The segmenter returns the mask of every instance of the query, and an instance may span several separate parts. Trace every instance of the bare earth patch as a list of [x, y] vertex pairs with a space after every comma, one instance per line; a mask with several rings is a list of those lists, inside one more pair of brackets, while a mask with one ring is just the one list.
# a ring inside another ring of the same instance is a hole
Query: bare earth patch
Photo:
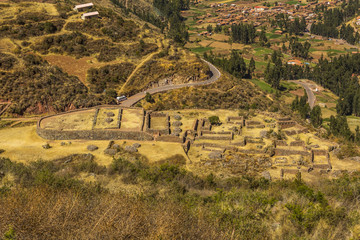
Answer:
[[52, 65], [55, 65], [61, 68], [66, 72], [71, 75], [74, 75], [78, 77], [81, 82], [85, 85], [86, 85], [86, 75], [88, 70], [92, 67], [97, 67], [90, 61], [95, 61], [95, 59], [91, 57], [85, 57], [80, 59], [76, 59], [72, 57], [68, 56], [56, 55], [48, 55], [43, 57]]

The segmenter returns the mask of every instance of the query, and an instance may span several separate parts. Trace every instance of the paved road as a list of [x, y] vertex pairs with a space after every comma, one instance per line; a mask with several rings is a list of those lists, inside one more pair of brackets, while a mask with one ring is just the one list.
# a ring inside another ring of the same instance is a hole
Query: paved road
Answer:
[[[203, 61], [209, 65], [210, 70], [213, 74], [212, 77], [205, 81], [176, 85], [167, 85], [159, 87], [146, 90], [146, 92], [150, 93], [151, 94], [162, 92], [170, 90], [177, 89], [185, 87], [198, 86], [211, 84], [219, 79], [221, 75], [220, 71], [213, 65], [207, 61], [203, 60]], [[122, 104], [119, 105], [126, 107], [130, 107], [132, 106], [145, 97], [145, 92], [141, 92], [139, 93], [134, 95], [130, 97], [126, 100], [120, 103]]]
[[293, 80], [288, 82], [293, 82], [302, 86], [306, 91], [308, 98], [308, 102], [310, 106], [311, 109], [315, 106], [316, 98], [314, 94], [309, 85], [311, 84], [304, 82], [306, 81], [297, 80]]

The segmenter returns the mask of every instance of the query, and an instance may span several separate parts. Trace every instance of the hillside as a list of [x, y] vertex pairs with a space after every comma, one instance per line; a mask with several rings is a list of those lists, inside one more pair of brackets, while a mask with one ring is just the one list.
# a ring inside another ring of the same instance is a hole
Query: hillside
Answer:
[[[203, 80], [208, 74], [208, 67], [194, 55], [182, 50], [178, 50], [176, 46], [171, 45], [171, 40], [165, 38], [158, 28], [149, 23], [145, 22], [132, 13], [125, 12], [122, 8], [110, 1], [95, 1], [94, 11], [98, 11], [100, 18], [81, 20], [81, 13], [71, 10], [77, 1], [60, 1], [56, 3], [49, 1], [42, 3], [35, 1], [25, 2], [4, 2], [0, 5], [1, 19], [0, 39], [1, 63], [1, 78], [0, 83], [1, 101], [8, 101], [12, 103], [6, 112], [8, 114], [40, 114], [48, 112], [58, 112], [101, 104], [115, 104], [115, 97], [119, 94], [132, 94], [142, 91], [167, 78], [173, 78], [178, 83]], [[144, 3], [144, 8], [149, 7], [149, 3]], [[50, 89], [55, 90], [57, 94], [52, 93]], [[14, 87], [21, 85], [21, 89]], [[191, 68], [185, 67], [190, 64]], [[56, 88], [51, 86], [57, 84]]]
[[8, 240], [21, 239], [217, 239], [282, 239], [360, 239], [359, 195], [360, 191], [360, 1], [305, 1], [161, 0], [0, 0], [0, 239]]

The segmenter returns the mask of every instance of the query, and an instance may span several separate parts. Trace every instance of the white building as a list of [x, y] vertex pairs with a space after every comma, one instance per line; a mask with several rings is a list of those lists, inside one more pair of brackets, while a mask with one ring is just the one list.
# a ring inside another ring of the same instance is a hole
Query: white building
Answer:
[[97, 11], [93, 12], [91, 12], [82, 14], [81, 19], [85, 20], [86, 19], [97, 17], [99, 16], [99, 12]]
[[75, 11], [84, 11], [84, 10], [92, 8], [94, 5], [93, 3], [88, 3], [84, 4], [76, 5], [74, 8]]

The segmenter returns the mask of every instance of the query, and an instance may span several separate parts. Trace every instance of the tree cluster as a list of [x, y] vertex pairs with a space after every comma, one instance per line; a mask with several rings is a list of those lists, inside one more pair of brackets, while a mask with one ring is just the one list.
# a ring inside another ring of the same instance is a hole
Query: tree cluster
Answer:
[[314, 68], [312, 72], [312, 78], [324, 87], [329, 89], [333, 92], [340, 97], [337, 106], [337, 110], [338, 114], [343, 115], [349, 115], [353, 114], [360, 117], [360, 95], [359, 82], [356, 75], [360, 74], [360, 54], [354, 54], [352, 55], [344, 55], [337, 57], [332, 58], [331, 61], [323, 58], [320, 59], [318, 64]]
[[223, 69], [236, 77], [241, 78], [251, 78], [251, 77], [255, 70], [255, 62], [253, 58], [252, 57], [247, 68], [247, 66], [243, 57], [242, 57], [240, 52], [233, 50], [231, 53], [230, 58], [227, 58], [214, 55], [211, 51], [209, 55], [205, 53], [204, 58], [210, 62], [222, 68]]
[[[349, 25], [345, 27], [345, 23], [351, 18], [358, 15], [360, 5], [359, 0], [351, 0], [342, 4], [341, 8], [336, 8], [328, 9], [324, 6], [316, 9], [317, 12], [322, 12], [322, 21], [317, 23], [312, 24], [311, 29], [311, 33], [327, 37], [337, 38], [341, 38], [352, 44], [359, 42], [360, 38], [359, 34], [354, 32], [356, 31]], [[339, 32], [338, 28], [341, 24], [342, 26]]]
[[309, 52], [311, 45], [308, 41], [304, 42], [304, 44], [300, 43], [297, 38], [290, 38], [289, 43], [289, 48], [291, 52], [292, 55], [296, 57], [300, 57], [306, 59], [310, 58], [309, 57]]
[[306, 21], [304, 17], [300, 20], [299, 18], [295, 18], [293, 22], [290, 21], [289, 16], [288, 14], [280, 13], [275, 16], [275, 19], [274, 19], [270, 21], [272, 26], [276, 26], [280, 28], [282, 31], [286, 31], [287, 32], [291, 35], [303, 35], [303, 33], [306, 29]]
[[250, 24], [246, 24], [240, 23], [242, 24], [236, 24], [231, 26], [231, 37], [233, 42], [239, 42], [245, 44], [250, 44], [255, 42], [256, 32], [254, 25]]
[[169, 37], [173, 39], [176, 43], [184, 44], [188, 40], [189, 36], [186, 26], [184, 22], [185, 19], [181, 16], [180, 12], [189, 8], [190, 0], [154, 0], [154, 6], [159, 9], [162, 14], [165, 18], [168, 24], [167, 24], [169, 29], [168, 33]]

